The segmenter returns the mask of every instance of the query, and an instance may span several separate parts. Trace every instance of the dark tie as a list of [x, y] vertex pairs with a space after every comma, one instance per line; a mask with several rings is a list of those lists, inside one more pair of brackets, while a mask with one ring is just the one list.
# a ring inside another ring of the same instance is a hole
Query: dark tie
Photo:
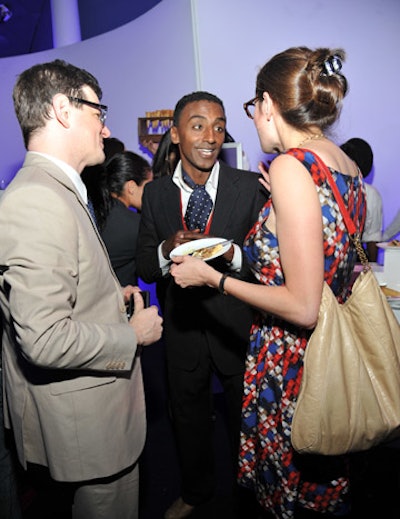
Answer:
[[205, 185], [196, 184], [185, 171], [182, 171], [182, 177], [186, 184], [193, 189], [189, 199], [185, 215], [185, 220], [188, 230], [200, 229], [201, 232], [204, 232], [207, 224], [208, 219], [212, 210], [213, 204], [212, 200], [205, 188]]
[[88, 198], [87, 206], [90, 214], [96, 226], [97, 226], [96, 218], [94, 209], [92, 201], [89, 199]]

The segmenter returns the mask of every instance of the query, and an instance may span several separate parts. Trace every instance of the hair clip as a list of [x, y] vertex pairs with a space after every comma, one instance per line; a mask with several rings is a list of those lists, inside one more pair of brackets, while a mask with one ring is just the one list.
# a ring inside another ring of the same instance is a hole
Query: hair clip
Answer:
[[327, 59], [323, 64], [323, 70], [321, 74], [324, 75], [331, 76], [339, 72], [341, 72], [340, 71], [342, 67], [342, 63], [340, 59], [337, 55], [334, 55]]

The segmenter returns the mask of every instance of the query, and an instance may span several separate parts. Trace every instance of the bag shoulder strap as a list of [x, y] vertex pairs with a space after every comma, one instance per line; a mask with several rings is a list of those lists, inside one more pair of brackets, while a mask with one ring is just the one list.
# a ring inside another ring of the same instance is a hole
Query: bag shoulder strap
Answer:
[[356, 234], [357, 230], [356, 226], [354, 222], [351, 218], [349, 213], [345, 205], [342, 197], [329, 169], [326, 165], [318, 156], [314, 154], [319, 165], [323, 169], [326, 176], [328, 182], [333, 192], [335, 198], [340, 210], [350, 235]]
[[332, 190], [340, 210], [349, 233], [350, 238], [353, 242], [360, 260], [363, 267], [364, 271], [370, 270], [368, 258], [362, 245], [360, 233], [358, 232], [355, 224], [351, 218], [349, 213], [345, 205], [342, 197], [329, 169], [323, 161], [315, 153], [314, 155], [319, 165], [324, 171], [328, 182]]
[[365, 271], [370, 269], [368, 258], [362, 246], [360, 234], [357, 230], [356, 226], [351, 217], [345, 205], [336, 183], [329, 169], [316, 153], [310, 150], [307, 150], [313, 155], [319, 167], [325, 174], [327, 180], [331, 188], [344, 220], [346, 226], [348, 230], [350, 238], [353, 242], [362, 265]]
[[[351, 235], [355, 234], [357, 231], [356, 225], [351, 218], [349, 213], [347, 210], [342, 197], [340, 193], [336, 183], [329, 169], [319, 156], [315, 152], [311, 150], [305, 150], [313, 156], [320, 170], [322, 170], [333, 192], [336, 202], [337, 202], [342, 215], [346, 226], [348, 230]], [[294, 154], [289, 151], [288, 153], [294, 156]]]

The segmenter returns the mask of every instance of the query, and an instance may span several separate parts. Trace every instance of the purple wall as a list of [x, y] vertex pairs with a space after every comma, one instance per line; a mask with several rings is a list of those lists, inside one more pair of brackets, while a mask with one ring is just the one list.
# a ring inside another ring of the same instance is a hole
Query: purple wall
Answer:
[[223, 100], [227, 111], [229, 132], [242, 143], [252, 169], [256, 169], [258, 160], [263, 159], [254, 125], [244, 115], [242, 103], [254, 95], [254, 84], [257, 71], [273, 54], [293, 45], [343, 47], [348, 54], [343, 70], [350, 83], [350, 91], [345, 100], [341, 119], [332, 136], [339, 144], [356, 135], [365, 139], [372, 145], [375, 157], [373, 183], [382, 195], [384, 203], [384, 226], [388, 224], [399, 208], [400, 176], [397, 172], [400, 110], [397, 95], [400, 72], [398, 65], [400, 6], [399, 0], [334, 0], [299, 0], [294, 4], [292, 0], [249, 0], [245, 3], [240, 0], [164, 0], [138, 19], [110, 32], [74, 45], [34, 54], [0, 59], [0, 126], [2, 138], [0, 179], [10, 180], [25, 155], [21, 135], [12, 109], [11, 92], [18, 73], [35, 63], [60, 57], [86, 68], [98, 77], [104, 90], [103, 101], [110, 106], [108, 122], [114, 136], [121, 138], [131, 150], [140, 152], [137, 136], [137, 118], [144, 116], [146, 111], [172, 107], [183, 94], [201, 88], [219, 95]]

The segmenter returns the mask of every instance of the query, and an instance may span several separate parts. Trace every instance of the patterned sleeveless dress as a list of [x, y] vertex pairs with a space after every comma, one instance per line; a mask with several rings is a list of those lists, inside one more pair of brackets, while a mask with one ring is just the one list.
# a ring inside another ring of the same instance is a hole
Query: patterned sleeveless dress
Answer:
[[[329, 457], [297, 454], [292, 447], [290, 439], [292, 419], [301, 382], [303, 359], [310, 332], [265, 313], [256, 317], [251, 330], [250, 341], [245, 370], [241, 441], [238, 479], [240, 484], [254, 490], [262, 507], [280, 519], [290, 519], [294, 517], [295, 507], [301, 507], [342, 515], [348, 511], [349, 488], [346, 465], [347, 457]], [[341, 214], [323, 170], [319, 168], [313, 153], [309, 150], [293, 148], [287, 152], [303, 163], [315, 182], [322, 209], [325, 264], [325, 279], [341, 302], [348, 298], [350, 281], [357, 258], [355, 249], [351, 245]], [[258, 219], [246, 238], [244, 250], [254, 274], [261, 283], [270, 286], [284, 285], [277, 238], [264, 226], [272, 205], [271, 198], [261, 210]], [[364, 226], [366, 206], [364, 189], [361, 174], [355, 178], [331, 170], [346, 206], [359, 230]]]

